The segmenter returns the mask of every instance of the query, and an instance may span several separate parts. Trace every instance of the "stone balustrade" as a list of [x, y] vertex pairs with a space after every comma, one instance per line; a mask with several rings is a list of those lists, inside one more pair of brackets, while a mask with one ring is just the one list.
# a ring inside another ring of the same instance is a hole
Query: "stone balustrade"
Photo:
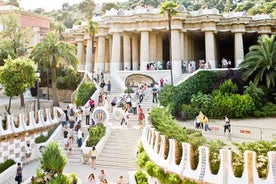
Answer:
[[[47, 136], [48, 131], [45, 129], [48, 127], [59, 123], [59, 119], [60, 115], [64, 113], [63, 110], [57, 107], [52, 108], [54, 109], [47, 109], [36, 111], [38, 112], [20, 113], [18, 116], [14, 115], [7, 115], [6, 119], [0, 118], [1, 125], [0, 128], [0, 140], [1, 138], [0, 147], [0, 164], [8, 159], [12, 159], [18, 162], [23, 162], [25, 158], [25, 151], [27, 143], [29, 143], [32, 149], [37, 149], [34, 140], [42, 134]], [[31, 160], [36, 158], [36, 151], [33, 152]], [[5, 125], [5, 127], [2, 126]]]
[[[166, 141], [167, 138], [163, 135], [162, 135], [148, 124], [143, 130], [142, 137], [142, 142], [144, 149], [148, 155], [151, 160], [159, 166], [168, 172], [172, 172], [177, 174], [181, 177], [189, 178], [197, 181], [211, 183], [225, 183], [223, 184], [232, 183], [276, 183], [275, 179], [276, 175], [276, 151], [271, 151], [267, 153], [268, 157], [268, 169], [269, 169], [267, 177], [266, 179], [259, 178], [256, 167], [256, 153], [252, 151], [246, 151], [244, 154], [244, 170], [242, 176], [237, 178], [234, 174], [232, 167], [232, 155], [231, 150], [225, 149], [220, 149], [220, 164], [218, 174], [212, 174], [210, 167], [210, 163], [209, 156], [210, 152], [208, 147], [202, 146], [199, 147], [199, 160], [197, 168], [194, 171], [191, 167], [191, 145], [188, 143], [181, 143], [182, 147], [182, 154], [180, 164], [176, 164], [176, 156], [177, 146], [177, 142], [173, 139], [169, 139]], [[169, 151], [166, 158], [165, 153], [167, 145], [168, 143]]]

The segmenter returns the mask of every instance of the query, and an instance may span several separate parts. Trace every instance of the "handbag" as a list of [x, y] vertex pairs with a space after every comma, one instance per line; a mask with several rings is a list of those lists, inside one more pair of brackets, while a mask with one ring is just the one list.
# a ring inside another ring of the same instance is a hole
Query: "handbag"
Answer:
[[15, 181], [19, 181], [19, 176], [17, 174], [15, 177]]

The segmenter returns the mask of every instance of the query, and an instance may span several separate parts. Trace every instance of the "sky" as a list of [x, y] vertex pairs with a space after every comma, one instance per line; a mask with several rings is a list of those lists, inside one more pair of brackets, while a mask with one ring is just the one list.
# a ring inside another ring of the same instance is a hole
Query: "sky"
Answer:
[[[21, 2], [21, 7], [27, 10], [35, 9], [38, 8], [42, 8], [48, 11], [55, 9], [60, 9], [62, 6], [62, 4], [68, 2], [70, 5], [81, 2], [83, 0], [20, 0], [17, 2]], [[94, 0], [95, 3], [115, 2], [119, 2], [128, 1], [126, 0]]]

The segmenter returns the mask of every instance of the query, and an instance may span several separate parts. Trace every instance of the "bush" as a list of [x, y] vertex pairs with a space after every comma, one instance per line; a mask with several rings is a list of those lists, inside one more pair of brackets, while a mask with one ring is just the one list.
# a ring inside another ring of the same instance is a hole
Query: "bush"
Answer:
[[101, 124], [96, 124], [98, 125], [92, 126], [89, 128], [89, 138], [86, 143], [86, 146], [91, 147], [97, 145], [97, 144], [105, 134], [106, 132], [106, 127]]
[[72, 69], [68, 68], [69, 69], [64, 69], [61, 71], [56, 74], [58, 74], [57, 81], [57, 88], [60, 89], [64, 89], [75, 90], [78, 86], [80, 83], [82, 78], [81, 74], [77, 72]]
[[221, 84], [218, 89], [222, 94], [234, 94], [238, 92], [238, 86], [231, 81], [233, 80], [228, 79], [230, 80], [226, 80], [223, 84]]
[[48, 131], [47, 136], [46, 136], [42, 134], [36, 138], [34, 142], [37, 144], [42, 143], [47, 141], [54, 132], [59, 125], [58, 123], [57, 125], [55, 125], [51, 126], [51, 127]]
[[15, 160], [9, 159], [4, 162], [0, 164], [0, 173], [1, 173], [7, 169], [11, 166], [15, 164], [17, 162], [13, 161]]
[[81, 106], [85, 105], [85, 104], [96, 90], [96, 89], [95, 85], [91, 82], [87, 82], [82, 84], [81, 85], [78, 90], [76, 95], [74, 101], [76, 105], [77, 106]]
[[126, 94], [130, 93], [134, 93], [134, 90], [131, 88], [129, 88], [125, 90], [124, 93]]
[[259, 109], [254, 111], [254, 115], [258, 117], [265, 117], [269, 116], [272, 117], [276, 116], [276, 104], [274, 104], [270, 102], [268, 102], [268, 103], [264, 105], [264, 106]]
[[137, 184], [148, 184], [148, 181], [147, 176], [142, 170], [138, 170], [135, 175], [136, 180]]

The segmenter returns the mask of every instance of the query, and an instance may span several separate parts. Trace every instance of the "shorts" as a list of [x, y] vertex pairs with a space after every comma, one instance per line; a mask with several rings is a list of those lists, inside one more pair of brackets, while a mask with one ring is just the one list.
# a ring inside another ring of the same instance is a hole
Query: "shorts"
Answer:
[[96, 160], [96, 156], [91, 156], [92, 161], [93, 160]]

